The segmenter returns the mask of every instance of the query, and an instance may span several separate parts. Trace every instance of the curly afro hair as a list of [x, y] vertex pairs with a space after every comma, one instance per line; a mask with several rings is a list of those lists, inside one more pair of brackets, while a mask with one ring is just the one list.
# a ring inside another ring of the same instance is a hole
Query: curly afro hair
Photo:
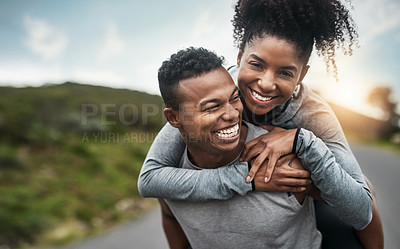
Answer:
[[358, 36], [355, 24], [349, 13], [349, 10], [338, 0], [239, 0], [235, 6], [235, 14], [232, 21], [234, 28], [234, 39], [241, 52], [256, 38], [261, 38], [266, 35], [272, 35], [284, 39], [295, 46], [304, 62], [308, 63], [314, 44], [318, 55], [323, 57], [327, 67], [328, 72], [333, 68], [334, 77], [337, 79], [337, 68], [335, 62], [335, 54], [337, 49], [342, 49], [345, 54], [352, 54], [354, 45], [358, 45]]
[[158, 78], [160, 91], [166, 106], [177, 110], [182, 99], [179, 97], [179, 81], [200, 76], [213, 70], [221, 67], [224, 62], [224, 58], [218, 56], [214, 53], [206, 49], [189, 47], [189, 48], [179, 51], [171, 56], [168, 60], [164, 61], [158, 71]]

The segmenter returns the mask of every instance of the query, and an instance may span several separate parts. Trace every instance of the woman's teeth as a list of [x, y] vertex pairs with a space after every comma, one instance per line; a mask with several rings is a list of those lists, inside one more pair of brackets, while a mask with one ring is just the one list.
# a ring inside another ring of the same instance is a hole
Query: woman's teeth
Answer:
[[262, 101], [268, 101], [272, 99], [274, 97], [264, 97], [260, 95], [256, 92], [252, 90], [251, 91], [252, 94], [257, 100]]
[[221, 138], [228, 138], [233, 137], [237, 135], [239, 131], [239, 124], [237, 124], [233, 127], [228, 129], [224, 129], [216, 131], [217, 136]]

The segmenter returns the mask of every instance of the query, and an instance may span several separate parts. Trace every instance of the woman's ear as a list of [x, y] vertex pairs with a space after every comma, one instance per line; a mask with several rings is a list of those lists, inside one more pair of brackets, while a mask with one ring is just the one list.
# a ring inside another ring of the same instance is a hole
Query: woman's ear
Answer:
[[242, 51], [239, 51], [237, 58], [237, 66], [240, 67], [240, 65], [243, 53]]
[[163, 112], [164, 112], [164, 116], [165, 116], [167, 120], [173, 127], [178, 128], [180, 127], [179, 113], [180, 112], [169, 107], [167, 108], [165, 108]]
[[303, 81], [303, 80], [307, 73], [310, 67], [311, 66], [308, 65], [304, 66], [301, 72], [301, 74], [298, 82], [296, 83], [299, 84]]

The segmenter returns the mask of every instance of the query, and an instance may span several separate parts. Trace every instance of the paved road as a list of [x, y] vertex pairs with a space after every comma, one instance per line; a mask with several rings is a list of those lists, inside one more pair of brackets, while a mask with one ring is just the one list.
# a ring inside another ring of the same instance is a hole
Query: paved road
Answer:
[[161, 222], [161, 213], [158, 207], [136, 220], [128, 224], [122, 226], [104, 235], [89, 239], [78, 245], [71, 245], [67, 247], [59, 248], [60, 249], [158, 249], [169, 248], [162, 229]]
[[[377, 195], [378, 205], [383, 221], [385, 237], [385, 249], [396, 249], [400, 248], [400, 196], [399, 192], [400, 188], [400, 156], [383, 151], [359, 145], [352, 144], [352, 149], [359, 162], [362, 167], [364, 173], [370, 180], [374, 186]], [[160, 218], [160, 210], [156, 208], [138, 220], [117, 229], [107, 234], [100, 237], [91, 239], [79, 245], [62, 248], [64, 249], [152, 249], [167, 248], [167, 244], [161, 227]]]
[[373, 185], [377, 195], [379, 212], [380, 212], [384, 228], [385, 242], [385, 249], [400, 249], [400, 201], [400, 156], [384, 151], [364, 146], [356, 145], [351, 145], [353, 152], [362, 168], [363, 172], [369, 179]]

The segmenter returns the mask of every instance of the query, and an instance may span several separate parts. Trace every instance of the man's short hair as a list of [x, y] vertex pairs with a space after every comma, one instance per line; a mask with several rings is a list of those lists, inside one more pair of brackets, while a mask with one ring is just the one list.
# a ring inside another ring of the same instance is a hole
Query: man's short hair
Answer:
[[166, 107], [170, 107], [178, 111], [179, 105], [182, 100], [178, 89], [180, 80], [183, 80], [202, 75], [222, 66], [224, 58], [218, 56], [214, 53], [206, 49], [189, 47], [189, 48], [181, 50], [171, 56], [168, 60], [164, 61], [158, 71], [158, 78], [160, 91]]

